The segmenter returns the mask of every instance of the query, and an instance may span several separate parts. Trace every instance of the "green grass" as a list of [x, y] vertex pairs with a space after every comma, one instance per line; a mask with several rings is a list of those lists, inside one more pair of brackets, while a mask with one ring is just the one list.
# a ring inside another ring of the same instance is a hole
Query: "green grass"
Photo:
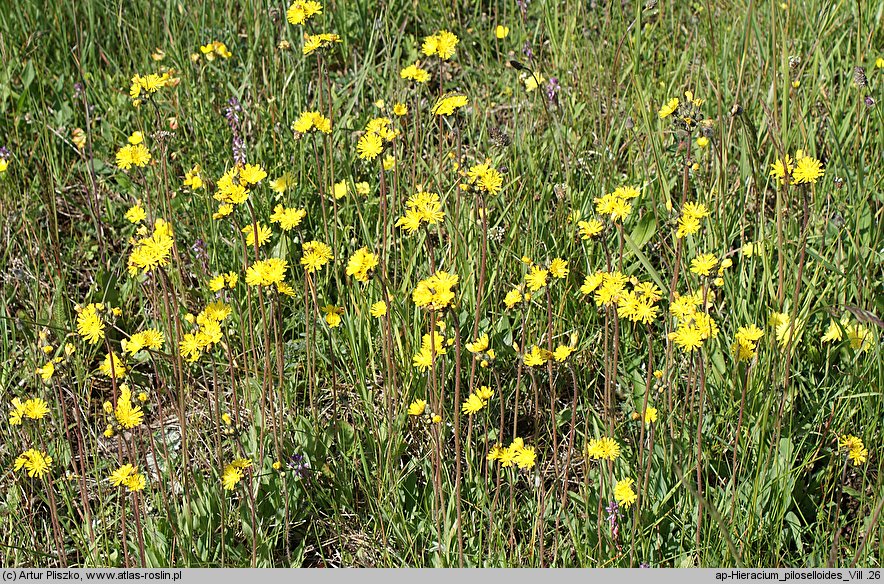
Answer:
[[[157, 1], [24, 3], [0, 12], [0, 145], [9, 148], [9, 167], [0, 177], [0, 403], [42, 397], [51, 410], [44, 419], [0, 424], [0, 555], [8, 566], [661, 566], [880, 566], [882, 559], [882, 322], [882, 125], [881, 94], [884, 7], [868, 2], [713, 0], [690, 2], [529, 2], [523, 14], [517, 2], [329, 2], [304, 27], [287, 24], [283, 3]], [[116, 402], [122, 384], [97, 371], [107, 352], [144, 327], [164, 331], [164, 348], [126, 356], [128, 387], [147, 394], [142, 425], [106, 436], [105, 401]], [[613, 269], [661, 288], [660, 313], [651, 325], [635, 324], [579, 292], [586, 275]], [[235, 164], [225, 108], [232, 97], [242, 104], [238, 123], [248, 161], [269, 173], [232, 216], [214, 221], [216, 181]], [[175, 253], [166, 267], [131, 277], [126, 268], [137, 230], [123, 215], [136, 201], [174, 227]], [[678, 324], [668, 313], [671, 296], [700, 290], [720, 332], [689, 354], [667, 338]], [[180, 359], [177, 343], [196, 327], [185, 319], [218, 298], [231, 306], [221, 340], [192, 364]], [[402, 133], [384, 151], [397, 157], [394, 170], [357, 158], [356, 145], [368, 120], [385, 114]], [[800, 150], [824, 162], [825, 174], [816, 184], [781, 187], [768, 174], [776, 159]], [[502, 301], [529, 273], [523, 255], [544, 266], [563, 257], [571, 270], [511, 310]], [[459, 275], [453, 308], [435, 311], [415, 306], [411, 291], [436, 269]], [[444, 220], [411, 235], [393, 224], [419, 189], [440, 194]], [[287, 258], [293, 297], [245, 285], [247, 267], [266, 257]], [[93, 346], [77, 335], [77, 308], [97, 301], [122, 311], [107, 318], [106, 339]], [[165, 68], [181, 81], [136, 108], [128, 95], [132, 76]], [[701, 98], [699, 126], [686, 133], [656, 112], [687, 90]], [[622, 185], [640, 188], [630, 215], [617, 224], [597, 215], [594, 200]], [[533, 468], [506, 468], [485, 458], [490, 448], [519, 436], [537, 452]], [[487, 160], [504, 175], [502, 192], [488, 197], [463, 188], [466, 170]], [[440, 320], [451, 343], [426, 372], [411, 364], [424, 336]], [[117, 169], [114, 155], [138, 129], [153, 157], [145, 168]], [[446, 62], [420, 54], [423, 38], [445, 27], [461, 38], [454, 56]], [[732, 261], [720, 287], [690, 271], [690, 261], [704, 251]], [[711, 211], [697, 234], [678, 240], [674, 234], [684, 201], [704, 203]], [[333, 133], [297, 138], [290, 128], [303, 110], [320, 110], [332, 118]], [[303, 241], [331, 244], [335, 260], [307, 279], [300, 263]], [[616, 480], [633, 478], [639, 501], [621, 512], [615, 530], [607, 518]], [[739, 326], [764, 328], [755, 359], [738, 363], [731, 348]], [[364, 246], [381, 258], [367, 285], [344, 273], [350, 256]], [[302, 31], [338, 33], [343, 41], [320, 57], [301, 55]], [[521, 353], [570, 343], [577, 349], [564, 361], [526, 368]], [[32, 447], [53, 457], [42, 479], [13, 470], [17, 457]], [[126, 462], [137, 466], [148, 485], [136, 494], [110, 484], [108, 476]], [[586, 443], [605, 435], [618, 441], [622, 454], [611, 463], [587, 459]], [[285, 234], [269, 220], [276, 204], [306, 209], [304, 223]], [[437, 98], [450, 91], [469, 96], [469, 106], [442, 120], [430, 112]], [[274, 232], [257, 254], [238, 233], [254, 216]], [[821, 337], [843, 316], [845, 331], [865, 331], [863, 350]], [[495, 391], [484, 410], [467, 417], [459, 403], [482, 384]], [[837, 443], [845, 433], [862, 438], [869, 460], [854, 466]], [[799, 323], [791, 342], [780, 343], [768, 320], [777, 311]], [[222, 488], [223, 467], [237, 457], [253, 461], [232, 490]], [[466, 350], [485, 331], [497, 358], [484, 368]], [[432, 79], [419, 87], [400, 78], [398, 71], [420, 59]], [[190, 59], [214, 39], [227, 44], [231, 59]], [[599, 238], [581, 240], [576, 222], [596, 217], [607, 226]], [[231, 270], [240, 276], [236, 288], [213, 294], [208, 279]], [[344, 308], [342, 324], [330, 329], [319, 309], [327, 303]], [[207, 187], [191, 191], [182, 179], [198, 163]], [[538, 91], [526, 92], [521, 66], [545, 76]], [[279, 195], [268, 184], [286, 171], [298, 183]], [[388, 317], [372, 318], [368, 309], [390, 294]], [[658, 420], [644, 429], [637, 419], [648, 405], [658, 409]], [[424, 417], [407, 415], [416, 398], [431, 402]], [[59, 356], [50, 381], [33, 371]], [[332, 184], [348, 182], [347, 197], [334, 200]], [[858, 88], [853, 68], [864, 67], [868, 86]], [[561, 87], [551, 101], [545, 91], [553, 76]], [[390, 111], [400, 101], [410, 109], [401, 119]], [[509, 37], [495, 39], [495, 25], [508, 25]], [[761, 242], [760, 254], [740, 251], [750, 242]]]

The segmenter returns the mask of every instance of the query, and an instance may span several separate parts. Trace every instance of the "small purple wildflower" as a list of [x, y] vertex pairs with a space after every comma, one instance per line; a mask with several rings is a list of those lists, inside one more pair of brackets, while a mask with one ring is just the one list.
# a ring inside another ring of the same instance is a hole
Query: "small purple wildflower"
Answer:
[[557, 105], [558, 102], [557, 97], [558, 93], [561, 91], [561, 87], [559, 81], [556, 77], [551, 77], [548, 82], [546, 88], [546, 95], [548, 100], [551, 105]]
[[294, 473], [297, 478], [302, 478], [307, 472], [309, 468], [303, 455], [295, 453], [296, 454], [291, 455], [287, 464], [288, 468]]

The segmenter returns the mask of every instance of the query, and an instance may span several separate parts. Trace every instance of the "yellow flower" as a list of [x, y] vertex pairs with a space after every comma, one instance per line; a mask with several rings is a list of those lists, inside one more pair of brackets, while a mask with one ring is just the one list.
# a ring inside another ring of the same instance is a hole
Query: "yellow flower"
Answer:
[[644, 414], [643, 419], [646, 425], [657, 422], [658, 416], [658, 410], [652, 406], [648, 406]]
[[546, 363], [552, 356], [548, 351], [541, 349], [537, 345], [533, 345], [530, 351], [523, 356], [523, 361], [526, 366], [533, 367], [539, 367]]
[[346, 181], [342, 181], [334, 184], [333, 191], [335, 199], [340, 199], [345, 197], [348, 192], [348, 186]]
[[446, 30], [441, 30], [433, 35], [425, 37], [422, 47], [422, 52], [427, 56], [437, 55], [443, 60], [449, 59], [454, 53], [459, 40], [457, 36]]
[[322, 33], [315, 35], [305, 35], [303, 48], [302, 51], [303, 55], [308, 55], [319, 49], [330, 47], [334, 43], [341, 43], [342, 41], [338, 34], [330, 33]]
[[868, 451], [860, 438], [849, 434], [839, 437], [839, 448], [848, 450], [848, 457], [856, 467], [867, 461], [868, 455]]
[[592, 439], [587, 446], [586, 451], [587, 456], [595, 460], [604, 460], [615, 461], [620, 455], [620, 446], [616, 441], [608, 437], [603, 437], [599, 439]]
[[346, 270], [346, 274], [353, 277], [360, 282], [367, 283], [370, 277], [370, 273], [378, 264], [378, 257], [372, 253], [365, 246], [355, 252], [349, 261]]
[[300, 263], [308, 273], [313, 273], [324, 266], [333, 259], [331, 248], [326, 244], [315, 240], [302, 244], [303, 254]]
[[400, 117], [407, 115], [408, 109], [406, 105], [402, 103], [396, 103], [393, 107], [393, 114]]
[[357, 152], [360, 159], [367, 160], [373, 160], [383, 151], [383, 142], [381, 137], [375, 133], [366, 133], [361, 136], [357, 143]]
[[504, 299], [504, 303], [506, 307], [511, 309], [516, 305], [522, 301], [522, 296], [521, 292], [517, 289], [511, 289], [506, 295]]
[[553, 356], [557, 362], [564, 362], [576, 349], [566, 345], [559, 345], [553, 353]]
[[272, 232], [270, 228], [260, 223], [254, 225], [250, 224], [242, 228], [242, 232], [246, 235], [246, 244], [250, 247], [254, 246], [257, 238], [257, 244], [259, 247], [264, 245], [270, 239]]
[[285, 273], [288, 267], [287, 261], [279, 258], [270, 258], [256, 262], [248, 268], [246, 275], [246, 283], [250, 286], [267, 286], [277, 284], [281, 282], [285, 279]]
[[143, 490], [146, 484], [146, 481], [143, 475], [137, 471], [137, 468], [130, 464], [126, 464], [121, 466], [110, 475], [109, 480], [113, 486], [125, 486], [131, 492], [135, 492]]
[[425, 83], [429, 81], [430, 75], [428, 71], [420, 67], [418, 62], [414, 64], [404, 68], [400, 72], [400, 78], [407, 79], [417, 82], [415, 83]]
[[387, 305], [385, 301], [379, 301], [372, 304], [370, 309], [370, 313], [372, 317], [378, 318], [382, 317], [386, 315], [388, 310]]
[[486, 350], [489, 346], [489, 337], [487, 333], [483, 333], [475, 342], [471, 343], [466, 343], [465, 346], [470, 353], [478, 353]]
[[55, 369], [55, 363], [52, 359], [40, 367], [35, 370], [36, 374], [41, 376], [42, 381], [50, 381], [54, 375]]
[[137, 427], [142, 423], [144, 415], [141, 407], [132, 403], [131, 398], [131, 390], [125, 385], [123, 385], [117, 400], [117, 404], [114, 410], [114, 415], [118, 423], [124, 428], [129, 429]]
[[278, 223], [283, 231], [288, 231], [299, 226], [301, 222], [306, 216], [306, 212], [304, 209], [286, 208], [280, 204], [274, 207], [273, 214], [270, 215], [270, 221], [274, 223]]
[[139, 223], [146, 218], [146, 211], [137, 203], [133, 206], [126, 212], [125, 217], [130, 223], [135, 224]]
[[290, 5], [286, 13], [287, 21], [294, 25], [302, 25], [310, 18], [317, 14], [321, 14], [322, 6], [319, 2], [309, 0], [307, 1], [297, 0]]
[[145, 273], [168, 264], [174, 243], [172, 228], [168, 222], [158, 218], [155, 222], [152, 235], [133, 240], [134, 247], [128, 258], [127, 266], [130, 276], [135, 276], [141, 271]]
[[452, 115], [456, 110], [466, 106], [469, 102], [468, 98], [464, 95], [458, 94], [453, 94], [438, 99], [432, 109], [432, 113], [435, 115], [441, 115], [443, 116]]
[[118, 150], [116, 156], [116, 162], [118, 167], [124, 170], [128, 170], [131, 166], [144, 167], [150, 161], [151, 157], [150, 153], [146, 147], [142, 144], [133, 145], [129, 143]]
[[634, 480], [630, 478], [626, 478], [616, 482], [614, 490], [614, 494], [615, 500], [619, 506], [628, 509], [631, 505], [637, 501], [637, 496], [633, 490], [632, 487]]
[[525, 86], [526, 92], [531, 92], [537, 89], [537, 87], [545, 81], [545, 77], [538, 71], [531, 73], [523, 73], [522, 80]]
[[679, 102], [678, 98], [673, 98], [658, 110], [658, 118], [663, 119], [674, 113], [677, 108], [678, 108]]
[[326, 118], [318, 111], [305, 111], [299, 117], [297, 121], [292, 124], [292, 130], [299, 134], [305, 134], [313, 130], [327, 134], [330, 134], [332, 128], [330, 119]]
[[706, 136], [701, 136], [697, 138], [696, 142], [698, 147], [701, 148], [706, 148], [709, 144], [709, 140]]
[[224, 489], [229, 491], [234, 489], [243, 477], [244, 475], [244, 469], [251, 467], [252, 463], [250, 459], [242, 459], [238, 458], [225, 466], [222, 473], [222, 484]]
[[550, 264], [549, 269], [549, 274], [553, 277], [559, 279], [565, 278], [569, 273], [568, 262], [560, 258], [554, 258]]
[[440, 270], [428, 278], [420, 281], [412, 294], [412, 298], [417, 306], [438, 309], [446, 308], [453, 303], [455, 296], [453, 289], [457, 284], [459, 280], [457, 275], [448, 273]]
[[344, 307], [337, 307], [331, 304], [326, 304], [321, 310], [325, 315], [325, 319], [330, 328], [335, 328], [341, 325], [342, 320], [341, 316], [344, 312]]
[[514, 461], [519, 468], [524, 470], [533, 468], [536, 461], [536, 453], [534, 447], [521, 447], [514, 454]]
[[509, 33], [509, 28], [505, 26], [501, 25], [497, 25], [495, 29], [495, 37], [500, 40], [506, 38]]
[[538, 266], [533, 266], [528, 274], [526, 274], [525, 281], [531, 292], [536, 291], [545, 286], [547, 282], [548, 270], [543, 269]]
[[270, 182], [270, 188], [275, 192], [281, 194], [285, 192], [289, 187], [297, 185], [294, 176], [290, 173], [286, 172]]
[[815, 183], [825, 172], [820, 161], [814, 158], [806, 156], [802, 156], [800, 150], [796, 157], [796, 162], [794, 170], [792, 172], [792, 184], [798, 184]]
[[100, 372], [106, 376], [116, 379], [124, 378], [127, 371], [125, 365], [115, 353], [108, 353], [99, 367]]
[[463, 413], [470, 415], [474, 414], [481, 410], [485, 406], [485, 402], [478, 396], [473, 392], [468, 398], [462, 405], [462, 409]]
[[53, 459], [45, 453], [34, 449], [29, 449], [17, 457], [14, 463], [14, 473], [24, 468], [26, 470], [29, 477], [41, 478], [48, 473]]
[[691, 266], [690, 271], [695, 274], [702, 276], [709, 276], [711, 272], [718, 263], [718, 259], [712, 254], [705, 253], [698, 256], [691, 261]]
[[581, 239], [586, 240], [601, 234], [604, 228], [603, 224], [599, 221], [595, 219], [592, 219], [588, 221], [578, 221], [578, 228]]

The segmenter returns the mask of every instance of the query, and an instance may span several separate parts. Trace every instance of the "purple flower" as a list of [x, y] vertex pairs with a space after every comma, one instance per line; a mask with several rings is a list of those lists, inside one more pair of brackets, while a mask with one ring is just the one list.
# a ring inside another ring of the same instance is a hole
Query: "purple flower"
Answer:
[[309, 469], [306, 461], [303, 455], [295, 453], [289, 457], [287, 465], [289, 469], [293, 472], [297, 478], [303, 477]]
[[529, 60], [533, 59], [534, 55], [529, 42], [525, 41], [523, 45], [522, 52]]
[[546, 93], [548, 101], [553, 105], [557, 104], [557, 94], [561, 91], [561, 87], [557, 78], [555, 77], [551, 77], [548, 82], [546, 88]]
[[611, 501], [606, 508], [608, 515], [605, 519], [609, 522], [612, 532], [612, 537], [616, 540], [619, 536], [619, 527], [618, 520], [620, 517], [619, 506], [616, 501]]

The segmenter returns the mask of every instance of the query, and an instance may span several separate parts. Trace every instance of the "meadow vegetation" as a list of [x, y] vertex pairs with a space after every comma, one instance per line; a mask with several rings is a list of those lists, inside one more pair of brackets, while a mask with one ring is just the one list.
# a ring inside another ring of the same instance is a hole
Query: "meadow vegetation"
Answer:
[[0, 559], [7, 566], [598, 566], [881, 566], [882, 452], [882, 243], [884, 4], [855, 0], [495, 0], [147, 1], [22, 2], [0, 11], [0, 403]]

